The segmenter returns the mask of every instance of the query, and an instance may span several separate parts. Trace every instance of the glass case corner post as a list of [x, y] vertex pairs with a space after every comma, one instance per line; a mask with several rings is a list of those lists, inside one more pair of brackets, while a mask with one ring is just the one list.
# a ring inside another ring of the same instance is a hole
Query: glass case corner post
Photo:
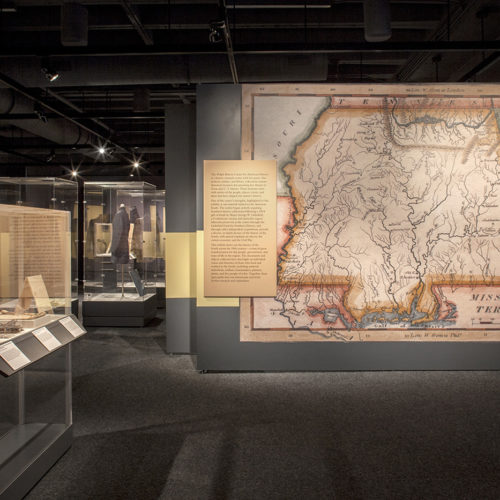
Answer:
[[72, 426], [73, 422], [72, 409], [72, 343], [70, 343], [65, 346], [65, 413], [65, 423], [67, 427]]

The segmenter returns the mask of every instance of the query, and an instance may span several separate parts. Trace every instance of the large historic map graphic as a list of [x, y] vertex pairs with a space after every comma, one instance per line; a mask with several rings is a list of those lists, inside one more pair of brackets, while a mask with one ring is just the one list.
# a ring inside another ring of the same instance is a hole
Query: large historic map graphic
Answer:
[[348, 85], [248, 85], [243, 87], [243, 159], [277, 159], [278, 168], [278, 222], [277, 267], [278, 290], [277, 297], [240, 299], [240, 337], [242, 341], [500, 341], [500, 85], [428, 85], [380, 86]]

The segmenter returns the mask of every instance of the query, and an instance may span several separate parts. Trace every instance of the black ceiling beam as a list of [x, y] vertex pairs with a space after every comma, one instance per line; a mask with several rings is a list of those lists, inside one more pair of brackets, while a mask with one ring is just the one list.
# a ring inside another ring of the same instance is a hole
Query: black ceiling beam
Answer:
[[[278, 22], [243, 23], [238, 23], [237, 30], [280, 30], [303, 29], [303, 22], [295, 22], [277, 21]], [[207, 31], [207, 23], [178, 23], [169, 25], [165, 23], [148, 23], [144, 27], [148, 32], [161, 30], [190, 31], [198, 30]], [[315, 22], [307, 25], [307, 29], [312, 30], [325, 29], [323, 30], [340, 29], [351, 30], [353, 29], [360, 30], [364, 29], [364, 22], [360, 21], [340, 21], [336, 22]], [[436, 28], [438, 21], [432, 20], [422, 20], [420, 21], [392, 21], [391, 26], [393, 30], [411, 30], [428, 31]], [[60, 31], [60, 27], [57, 23], [53, 25], [33, 26], [15, 25], [3, 27], [3, 31], [11, 33], [16, 32], [30, 33], [39, 32], [51, 32]], [[133, 31], [135, 27], [128, 24], [113, 24], [95, 24], [88, 27], [89, 31]], [[145, 42], [147, 46], [154, 44]]]
[[[122, 162], [109, 162], [105, 163], [93, 162], [80, 163], [82, 162], [73, 163], [65, 161], [61, 162], [56, 160], [50, 163], [46, 163], [43, 161], [38, 159], [37, 161], [34, 160], [29, 163], [18, 162], [8, 165], [14, 167], [30, 167], [37, 166], [43, 168], [56, 168], [60, 167], [75, 168], [75, 167], [82, 168], [94, 168], [99, 169], [110, 168], [114, 169], [118, 168], [129, 169], [133, 168], [130, 163]], [[140, 167], [146, 170], [152, 167], [160, 167], [164, 166], [163, 161], [151, 161], [147, 160], [145, 165]]]
[[461, 82], [465, 82], [471, 79], [480, 74], [488, 69], [494, 64], [496, 63], [500, 56], [500, 52], [495, 52], [490, 55], [484, 59], [478, 64], [464, 75], [457, 81]]
[[154, 44], [153, 39], [149, 30], [145, 28], [140, 19], [137, 13], [135, 8], [126, 0], [120, 0], [120, 3], [124, 10], [132, 25], [139, 35], [145, 44], [145, 45], [150, 46]]
[[[129, 119], [127, 120], [139, 119], [163, 118], [166, 113], [162, 110], [160, 111], [143, 112], [137, 113], [129, 112], [105, 112], [101, 111], [78, 113], [66, 112], [65, 115], [70, 118], [75, 119]], [[39, 115], [32, 113], [11, 113], [9, 114], [0, 114], [0, 120], [19, 120], [38, 119]], [[60, 118], [60, 115], [55, 113], [44, 113], [44, 115], [47, 119]]]
[[[250, 44], [246, 45], [239, 44], [233, 51], [235, 55], [254, 54], [294, 54], [349, 53], [418, 52], [473, 52], [493, 50], [500, 50], [500, 40], [492, 40], [490, 41], [425, 41], [383, 42], [376, 43], [368, 42], [338, 42], [326, 44], [311, 43], [307, 44], [299, 43]], [[140, 47], [136, 46], [110, 47], [99, 46], [91, 47], [58, 47], [51, 50], [43, 50], [37, 51], [29, 48], [23, 49], [5, 49], [0, 51], [0, 58], [37, 57], [78, 56], [102, 56], [165, 55], [213, 55], [226, 53], [225, 47], [216, 50], [213, 45], [193, 46], [184, 50], [159, 45]]]
[[[59, 149], [72, 149], [76, 150], [83, 149], [88, 149], [96, 146], [89, 144], [56, 144], [48, 143], [48, 145], [35, 144], [27, 143], [25, 138], [9, 140], [8, 147], [13, 150], [20, 148], [28, 150], [29, 149], [44, 149], [51, 148], [56, 150]], [[135, 142], [132, 148], [130, 148], [134, 151], [149, 148], [153, 148], [164, 147], [164, 143], [143, 143], [135, 144]], [[0, 148], [6, 145], [4, 144], [0, 144]]]
[[0, 147], [0, 152], [6, 153], [6, 154], [22, 158], [25, 160], [29, 160], [30, 162], [29, 166], [30, 165], [43, 163], [43, 161], [38, 158], [18, 152], [13, 150], [9, 148]]

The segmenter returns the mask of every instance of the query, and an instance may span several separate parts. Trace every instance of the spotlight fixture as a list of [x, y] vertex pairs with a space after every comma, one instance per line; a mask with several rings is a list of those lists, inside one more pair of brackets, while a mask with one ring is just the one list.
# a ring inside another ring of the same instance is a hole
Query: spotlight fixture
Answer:
[[55, 70], [51, 68], [47, 67], [42, 67], [41, 70], [42, 73], [49, 82], [52, 82], [59, 78], [60, 74]]
[[48, 123], [48, 119], [42, 108], [36, 105], [35, 104], [33, 111], [34, 113], [38, 118], [40, 120], [44, 123]]
[[72, 170], [71, 175], [73, 178], [77, 177], [77, 175], [78, 175], [76, 170]]
[[46, 163], [49, 163], [54, 160], [54, 159], [56, 155], [54, 148], [53, 150], [52, 148], [49, 154], [46, 158]]
[[219, 43], [223, 41], [225, 36], [226, 30], [226, 24], [224, 19], [219, 19], [217, 20], [210, 21], [209, 26], [210, 31], [209, 32], [209, 43]]
[[106, 152], [106, 148], [103, 146], [99, 146], [98, 149], [98, 153], [102, 155], [104, 155]]
[[138, 161], [134, 161], [133, 163], [133, 167], [137, 169], [137, 167], [138, 169], [140, 165]]

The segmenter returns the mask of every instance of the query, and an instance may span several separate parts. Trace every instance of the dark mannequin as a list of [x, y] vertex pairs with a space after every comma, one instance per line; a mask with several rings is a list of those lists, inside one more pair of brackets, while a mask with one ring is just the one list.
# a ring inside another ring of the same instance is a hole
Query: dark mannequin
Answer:
[[130, 220], [124, 205], [122, 203], [119, 209], [115, 215], [112, 222], [112, 239], [110, 251], [111, 251], [111, 259], [114, 264], [127, 264], [129, 261], [129, 249], [128, 238], [130, 226]]

